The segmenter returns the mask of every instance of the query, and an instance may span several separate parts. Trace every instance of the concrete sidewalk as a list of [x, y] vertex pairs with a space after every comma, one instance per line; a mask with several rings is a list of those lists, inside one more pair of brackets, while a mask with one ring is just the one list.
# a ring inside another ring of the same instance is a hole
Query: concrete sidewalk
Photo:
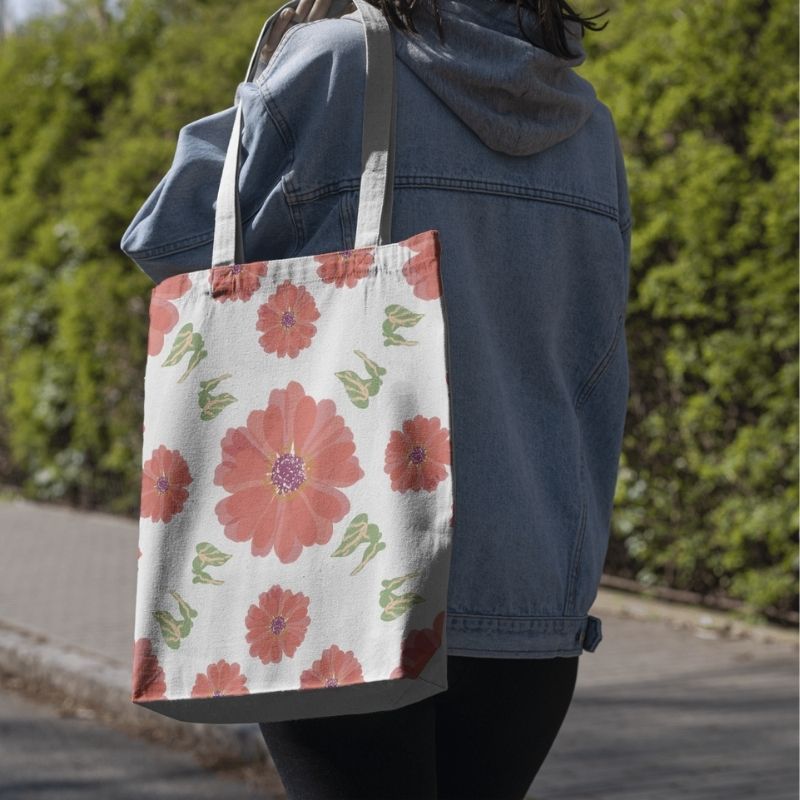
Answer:
[[[618, 591], [601, 589], [591, 612], [603, 621], [603, 640], [595, 653], [583, 653], [574, 700], [548, 761], [531, 789], [540, 800], [663, 800], [680, 796], [689, 800], [752, 798], [780, 800], [797, 797], [797, 635], [772, 626], [756, 627], [733, 623], [729, 615], [638, 598]], [[67, 694], [89, 707], [110, 709], [126, 727], [182, 740], [195, 749], [272, 766], [256, 725], [205, 725], [173, 721], [129, 702], [138, 534], [136, 523], [105, 514], [88, 514], [60, 507], [15, 500], [0, 502], [0, 545], [4, 567], [0, 584], [0, 669], [25, 676], [27, 681]]]

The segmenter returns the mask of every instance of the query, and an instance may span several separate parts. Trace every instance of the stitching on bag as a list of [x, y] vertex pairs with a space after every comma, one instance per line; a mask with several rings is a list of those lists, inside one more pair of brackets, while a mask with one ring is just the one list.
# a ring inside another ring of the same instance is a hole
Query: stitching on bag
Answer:
[[[359, 281], [380, 276], [401, 276], [405, 281], [407, 275], [413, 275], [419, 272], [427, 272], [431, 269], [429, 260], [418, 266], [411, 266], [406, 262], [390, 265], [378, 260], [371, 267], [359, 277]], [[180, 306], [185, 301], [199, 293], [211, 296], [210, 284], [206, 281], [194, 281], [192, 287], [180, 297], [170, 301], [173, 305]], [[327, 284], [333, 286], [333, 282], [319, 277], [285, 275], [280, 278], [281, 282], [288, 279], [297, 285], [312, 285]], [[256, 298], [263, 294], [273, 292], [279, 284], [264, 282], [251, 297]], [[206, 267], [197, 270], [193, 270], [182, 273], [190, 276], [213, 269], [225, 269], [225, 267], [210, 268]], [[310, 258], [313, 256], [304, 256], [300, 255], [293, 258]], [[289, 259], [272, 259], [272, 261], [287, 260]], [[334, 254], [340, 251], [333, 251], [327, 255]], [[393, 243], [385, 247], [395, 247]], [[265, 259], [268, 265], [271, 259]], [[247, 263], [257, 263], [255, 260]], [[337, 291], [343, 291], [338, 286]], [[176, 277], [175, 274], [168, 277]]]

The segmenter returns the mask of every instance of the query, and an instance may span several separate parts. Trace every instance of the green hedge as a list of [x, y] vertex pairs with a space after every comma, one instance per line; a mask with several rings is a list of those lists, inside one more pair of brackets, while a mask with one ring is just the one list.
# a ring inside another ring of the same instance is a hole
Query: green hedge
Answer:
[[[606, 30], [586, 33], [587, 63], [580, 69], [614, 112], [627, 162], [634, 223], [628, 331], [632, 392], [606, 571], [649, 583], [744, 599], [757, 611], [797, 609], [797, 355], [797, 6], [792, 2], [713, 1], [699, 4], [629, 0], [611, 4]], [[277, 2], [237, 0], [234, 14], [224, 0], [130, 0], [121, 15], [105, 13], [99, 0], [73, 0], [64, 14], [33, 22], [0, 45], [0, 406], [0, 481], [20, 487], [23, 495], [137, 516], [149, 280], [117, 250], [122, 231], [170, 164], [181, 125], [230, 105], [256, 33]]]
[[687, 3], [626, 0], [614, 13], [607, 29], [591, 37], [586, 74], [614, 111], [626, 158], [634, 222], [628, 331], [631, 363], [631, 390], [608, 570], [640, 581], [744, 600], [756, 610], [797, 610], [798, 520], [797, 401], [798, 379], [797, 283], [798, 7], [792, 0]]

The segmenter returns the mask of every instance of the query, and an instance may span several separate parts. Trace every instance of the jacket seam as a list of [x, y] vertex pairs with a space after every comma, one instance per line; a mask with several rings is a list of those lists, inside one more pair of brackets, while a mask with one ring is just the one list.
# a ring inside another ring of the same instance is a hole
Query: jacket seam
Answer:
[[[452, 178], [440, 176], [402, 175], [395, 175], [394, 184], [395, 188], [442, 188], [545, 201], [602, 214], [611, 218], [619, 224], [618, 211], [612, 206], [578, 195], [511, 184], [469, 179]], [[302, 192], [287, 190], [287, 203], [296, 204], [313, 201], [329, 195], [358, 190], [360, 186], [360, 178], [332, 181]]]
[[352, 209], [349, 198], [345, 197], [340, 204], [340, 216], [342, 228], [342, 240], [344, 248], [353, 247], [355, 236], [355, 223], [353, 218]]
[[578, 530], [572, 556], [565, 600], [564, 613], [570, 608], [574, 608], [576, 599], [579, 569], [585, 537], [587, 516], [587, 505], [585, 473], [585, 460], [582, 437], [579, 432], [580, 448], [579, 488], [580, 506], [580, 517]]
[[614, 336], [610, 344], [603, 355], [577, 390], [573, 404], [576, 412], [578, 412], [582, 406], [591, 395], [598, 382], [607, 370], [616, 351], [620, 337], [622, 333], [624, 313], [619, 313], [616, 319]]

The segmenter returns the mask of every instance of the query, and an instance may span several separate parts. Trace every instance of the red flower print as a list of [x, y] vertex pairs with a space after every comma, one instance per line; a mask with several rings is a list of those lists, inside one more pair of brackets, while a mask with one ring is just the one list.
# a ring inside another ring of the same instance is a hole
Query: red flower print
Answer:
[[346, 284], [348, 288], [354, 287], [360, 278], [365, 277], [374, 262], [374, 247], [364, 247], [352, 250], [345, 250], [327, 254], [314, 256], [320, 263], [317, 273], [325, 283], [334, 283], [338, 289]]
[[215, 511], [227, 537], [238, 542], [251, 540], [252, 555], [266, 556], [274, 549], [282, 563], [295, 562], [305, 547], [328, 543], [335, 523], [350, 511], [350, 501], [340, 488], [350, 486], [365, 476], [355, 452], [352, 432], [338, 413], [332, 399], [313, 400], [298, 382], [290, 381], [286, 389], [272, 389], [266, 410], [252, 410], [248, 416], [246, 426], [228, 429], [222, 441], [222, 461], [216, 468], [213, 482], [232, 494], [216, 503]]
[[449, 429], [442, 428], [438, 417], [427, 418], [418, 415], [412, 419], [404, 421], [402, 431], [394, 430], [386, 447], [384, 471], [390, 475], [392, 490], [403, 492], [422, 489], [433, 491], [439, 483], [447, 477], [446, 465], [451, 464]]
[[147, 638], [141, 638], [135, 641], [133, 652], [131, 701], [166, 699], [166, 685], [164, 672], [159, 663], [157, 657], [152, 650], [151, 640]]
[[225, 695], [229, 696], [250, 694], [245, 685], [247, 679], [245, 675], [240, 674], [240, 665], [236, 663], [228, 663], [224, 658], [209, 665], [205, 674], [197, 673], [196, 681], [191, 692], [191, 697], [216, 697]]
[[229, 300], [237, 300], [248, 301], [260, 285], [260, 278], [267, 274], [267, 261], [259, 261], [245, 264], [211, 267], [209, 271], [209, 279], [212, 297], [221, 302]]
[[440, 268], [440, 243], [437, 233], [424, 232], [405, 240], [405, 244], [416, 252], [401, 269], [408, 283], [413, 287], [413, 294], [423, 300], [432, 300], [441, 297]]
[[364, 682], [361, 664], [351, 650], [344, 652], [337, 645], [333, 644], [322, 652], [321, 657], [312, 664], [311, 668], [304, 670], [300, 677], [300, 689], [308, 689], [332, 687], [360, 683]]
[[417, 678], [442, 643], [442, 634], [447, 612], [443, 610], [437, 615], [431, 628], [412, 630], [404, 640], [402, 646], [401, 664], [390, 673], [390, 678]]
[[278, 585], [274, 585], [266, 592], [262, 592], [259, 596], [258, 605], [253, 604], [249, 608], [245, 621], [248, 631], [246, 639], [250, 646], [250, 654], [261, 659], [264, 664], [280, 661], [284, 654], [288, 657], [292, 657], [305, 637], [310, 621], [307, 611], [310, 600], [305, 594], [283, 589]]
[[148, 355], [153, 356], [160, 354], [164, 344], [165, 334], [172, 330], [179, 318], [179, 312], [171, 301], [178, 298], [187, 292], [192, 284], [188, 273], [181, 273], [167, 278], [158, 283], [151, 291], [149, 314]]
[[258, 310], [258, 321], [255, 328], [263, 333], [259, 338], [259, 343], [267, 353], [275, 353], [279, 357], [289, 356], [294, 359], [302, 349], [309, 347], [317, 329], [313, 322], [319, 318], [320, 314], [313, 296], [304, 286], [296, 286], [287, 278]]
[[142, 475], [140, 516], [149, 518], [156, 522], [160, 521], [169, 522], [173, 516], [181, 511], [188, 496], [187, 487], [192, 481], [187, 462], [177, 450], [170, 450], [161, 444], [152, 454], [151, 458], [144, 463]]

